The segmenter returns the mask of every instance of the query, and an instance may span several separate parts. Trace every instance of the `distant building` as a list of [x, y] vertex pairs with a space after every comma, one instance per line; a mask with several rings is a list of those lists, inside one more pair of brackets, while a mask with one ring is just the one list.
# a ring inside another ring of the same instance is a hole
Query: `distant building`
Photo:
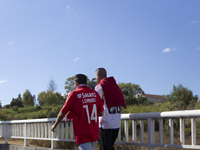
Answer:
[[147, 94], [137, 93], [135, 96], [135, 98], [145, 97], [146, 98], [151, 102], [156, 103], [160, 102], [164, 102], [166, 99], [164, 96], [158, 95]]

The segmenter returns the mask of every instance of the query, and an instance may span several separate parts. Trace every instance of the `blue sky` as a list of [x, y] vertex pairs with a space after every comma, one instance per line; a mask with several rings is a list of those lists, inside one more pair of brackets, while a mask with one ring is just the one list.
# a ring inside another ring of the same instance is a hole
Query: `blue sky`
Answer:
[[41, 91], [46, 91], [49, 82], [52, 78], [57, 85], [57, 92], [62, 93], [66, 93], [64, 88], [66, 79], [73, 76], [78, 73], [85, 73], [91, 80], [94, 76], [94, 72], [99, 67], [107, 68], [108, 76], [114, 76], [118, 82], [139, 84], [145, 93], [162, 95], [170, 94], [174, 85], [182, 85], [192, 91], [194, 95], [200, 95], [200, 71], [199, 67], [200, 63], [199, 59], [200, 53], [200, 0], [83, 0], [8, 0], [0, 0], [0, 100], [3, 105], [10, 104], [12, 98], [16, 98], [20, 93], [22, 96], [27, 88], [32, 94], [37, 96]]

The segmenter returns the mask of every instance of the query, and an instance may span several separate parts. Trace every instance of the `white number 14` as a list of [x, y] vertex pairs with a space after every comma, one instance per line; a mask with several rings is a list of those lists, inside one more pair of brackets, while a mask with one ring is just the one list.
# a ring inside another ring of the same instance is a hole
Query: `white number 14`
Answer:
[[90, 125], [91, 121], [91, 120], [95, 120], [96, 123], [97, 121], [97, 115], [96, 104], [93, 104], [93, 110], [92, 108], [91, 119], [90, 116], [88, 106], [89, 105], [83, 105], [83, 108], [87, 109], [86, 110], [87, 115], [88, 119], [88, 122]]

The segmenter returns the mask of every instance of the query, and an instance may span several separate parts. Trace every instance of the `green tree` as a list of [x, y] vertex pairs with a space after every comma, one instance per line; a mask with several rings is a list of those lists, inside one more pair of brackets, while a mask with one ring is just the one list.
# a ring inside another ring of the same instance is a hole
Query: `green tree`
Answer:
[[15, 106], [20, 107], [24, 107], [22, 101], [21, 93], [20, 95], [19, 93], [17, 98], [13, 98], [9, 106], [11, 108]]
[[57, 87], [57, 85], [56, 85], [54, 80], [52, 79], [49, 81], [48, 88], [47, 92], [44, 91], [38, 94], [38, 99], [37, 99], [39, 103], [40, 106], [46, 106], [59, 105], [63, 105], [65, 101], [65, 97], [63, 97], [60, 93], [56, 92], [55, 94], [55, 91]]
[[53, 91], [47, 91], [46, 96], [47, 99], [46, 100], [47, 104], [46, 102], [47, 107], [49, 105], [50, 106], [56, 103], [56, 99], [55, 99]]
[[57, 105], [64, 105], [66, 98], [61, 95], [60, 93], [56, 92], [55, 94], [54, 92], [54, 96], [55, 102], [52, 104]]
[[39, 103], [40, 106], [44, 106], [45, 104], [46, 102], [47, 104], [46, 92], [44, 90], [43, 92], [41, 92], [38, 94], [38, 98], [37, 99]]
[[32, 96], [31, 92], [28, 90], [26, 90], [23, 95], [23, 97], [22, 102], [25, 107], [30, 106], [34, 106], [35, 102], [35, 95]]
[[133, 97], [138, 93], [144, 93], [140, 86], [136, 84], [130, 83], [119, 83], [119, 86], [123, 94], [127, 96], [133, 96]]
[[171, 94], [167, 95], [167, 100], [171, 102], [171, 104], [172, 102], [174, 107], [171, 109], [186, 109], [186, 108], [189, 104], [196, 103], [198, 98], [198, 96], [193, 96], [193, 92], [190, 90], [186, 88], [181, 84], [180, 84], [177, 86], [173, 85], [173, 92], [172, 90]]
[[90, 81], [88, 78], [87, 83], [88, 87], [92, 88], [90, 89], [95, 89], [95, 87], [97, 84], [95, 77], [94, 79], [93, 77]]
[[10, 108], [10, 104], [6, 104], [8, 105], [4, 105], [3, 108], [8, 109]]
[[118, 84], [123, 94], [127, 105], [139, 104], [137, 103], [139, 102], [135, 97], [135, 95], [138, 93], [144, 93], [140, 86], [136, 84], [130, 83], [120, 83]]
[[42, 106], [46, 106], [57, 105], [61, 105], [61, 104], [63, 105], [65, 101], [65, 98], [59, 93], [58, 92], [54, 93], [51, 91], [46, 91], [48, 92], [42, 91], [44, 92], [39, 93], [38, 97], [38, 101], [41, 107]]
[[67, 78], [66, 82], [65, 80], [65, 86], [66, 92], [68, 95], [71, 91], [75, 90], [74, 84], [75, 76]]

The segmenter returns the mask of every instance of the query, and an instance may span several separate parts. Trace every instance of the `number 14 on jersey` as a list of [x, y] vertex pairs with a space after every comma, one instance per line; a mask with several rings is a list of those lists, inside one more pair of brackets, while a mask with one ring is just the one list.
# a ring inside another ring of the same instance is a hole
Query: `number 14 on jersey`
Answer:
[[90, 116], [89, 111], [88, 105], [83, 105], [83, 108], [87, 109], [86, 110], [87, 117], [88, 119], [88, 123], [90, 124], [92, 120], [95, 120], [95, 123], [97, 123], [97, 111], [96, 104], [93, 104], [92, 112]]

